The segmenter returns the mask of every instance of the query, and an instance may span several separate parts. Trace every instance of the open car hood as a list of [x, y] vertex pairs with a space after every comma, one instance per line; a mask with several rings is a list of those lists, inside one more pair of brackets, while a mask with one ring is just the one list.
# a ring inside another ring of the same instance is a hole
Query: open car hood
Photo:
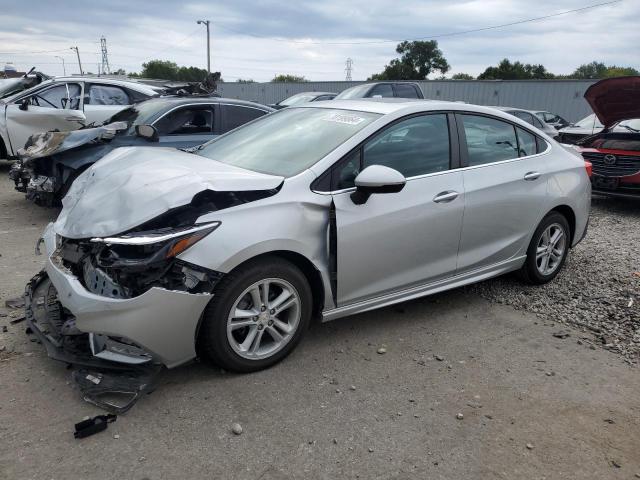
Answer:
[[640, 118], [640, 76], [629, 76], [602, 80], [590, 86], [585, 93], [584, 97], [591, 107], [598, 118], [607, 129], [621, 121], [636, 118]]
[[54, 225], [54, 231], [64, 237], [77, 239], [116, 235], [130, 230], [172, 209], [190, 204], [196, 194], [204, 191], [223, 192], [240, 192], [273, 190], [280, 186], [285, 178], [255, 172], [228, 165], [194, 154], [170, 148], [154, 147], [123, 147], [112, 151], [78, 177], [63, 200], [63, 208]]
[[23, 149], [18, 150], [18, 156], [23, 160], [29, 160], [43, 157], [73, 149], [99, 139], [112, 139], [118, 131], [125, 130], [129, 127], [126, 122], [115, 122], [110, 124], [98, 127], [88, 128], [83, 128], [73, 131], [67, 131], [63, 132], [55, 131], [37, 133], [30, 136]]

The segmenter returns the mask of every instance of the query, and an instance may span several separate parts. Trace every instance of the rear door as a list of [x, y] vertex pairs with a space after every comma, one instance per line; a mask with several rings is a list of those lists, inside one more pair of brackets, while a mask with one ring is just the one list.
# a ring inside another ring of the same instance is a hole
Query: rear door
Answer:
[[[331, 172], [331, 185], [336, 221], [336, 247], [334, 255], [337, 273], [337, 304], [341, 306], [444, 278], [455, 274], [464, 205], [463, 177], [461, 171], [452, 168], [458, 160], [458, 154], [455, 128], [451, 140], [449, 126], [454, 117], [445, 113], [434, 113], [406, 118], [386, 127], [335, 165]], [[364, 204], [356, 205], [351, 198], [355, 178], [360, 171], [371, 165], [382, 165], [398, 170], [407, 178], [406, 186], [399, 193], [373, 194]]]
[[84, 94], [84, 111], [87, 119], [87, 123], [94, 123], [96, 126], [102, 124], [112, 116], [131, 105], [133, 103], [127, 91], [119, 86], [86, 82]]
[[[53, 130], [68, 131], [77, 129], [85, 124], [85, 117], [81, 109], [82, 89], [82, 83], [64, 82], [46, 86], [26, 97], [22, 97], [12, 104], [7, 105], [6, 112], [6, 123], [12, 151], [14, 156], [18, 150], [23, 148], [29, 137], [34, 134]], [[26, 108], [21, 105], [24, 99], [27, 103]]]
[[178, 148], [186, 148], [197, 146], [210, 140], [216, 136], [217, 126], [219, 122], [217, 115], [218, 105], [212, 104], [191, 104], [177, 107], [166, 113], [153, 123], [158, 132], [159, 138], [159, 142], [165, 146], [170, 146]]
[[526, 129], [495, 117], [470, 113], [456, 115], [460, 138], [466, 202], [457, 272], [462, 273], [508, 261], [525, 254], [528, 238], [536, 227], [546, 201], [548, 173], [547, 155], [543, 153], [548, 147], [547, 143]]

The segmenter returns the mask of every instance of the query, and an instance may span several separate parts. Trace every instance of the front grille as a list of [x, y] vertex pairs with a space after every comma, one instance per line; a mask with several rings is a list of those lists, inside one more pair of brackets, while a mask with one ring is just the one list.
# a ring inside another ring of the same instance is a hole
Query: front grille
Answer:
[[640, 172], [640, 155], [636, 156], [630, 155], [613, 155], [616, 161], [612, 164], [605, 163], [605, 157], [611, 154], [609, 154], [598, 152], [583, 152], [582, 154], [585, 160], [587, 160], [592, 163], [593, 169], [593, 173], [599, 175], [609, 177], [617, 177], [633, 175]]

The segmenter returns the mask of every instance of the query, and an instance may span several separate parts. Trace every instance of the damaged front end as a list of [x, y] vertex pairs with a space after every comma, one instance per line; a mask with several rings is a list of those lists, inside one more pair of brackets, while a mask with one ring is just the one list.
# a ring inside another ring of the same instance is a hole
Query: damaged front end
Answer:
[[108, 411], [120, 414], [130, 409], [142, 395], [151, 391], [163, 366], [154, 361], [148, 353], [125, 339], [80, 331], [75, 324], [75, 317], [60, 303], [57, 290], [45, 272], [40, 272], [27, 284], [25, 292], [26, 319], [31, 330], [45, 346], [49, 357], [68, 364], [72, 369], [72, 376], [85, 400]]
[[[27, 320], [32, 330], [45, 345], [49, 356], [73, 366], [73, 377], [85, 400], [112, 412], [122, 413], [129, 409], [141, 396], [153, 388], [155, 380], [168, 360], [147, 347], [147, 337], [154, 335], [153, 329], [137, 334], [136, 324], [122, 329], [122, 334], [109, 330], [109, 324], [92, 328], [75, 305], [63, 306], [66, 298], [62, 298], [47, 272], [41, 272], [28, 283], [25, 294]], [[81, 240], [58, 238], [56, 248], [49, 260], [57, 270], [78, 280], [90, 295], [105, 298], [104, 308], [108, 310], [110, 300], [123, 301], [139, 298], [152, 289], [203, 295], [205, 302], [222, 274], [177, 260], [177, 255], [214, 230], [219, 222], [186, 228], [157, 230], [133, 233], [116, 237]], [[136, 306], [132, 309], [134, 314], [140, 308]], [[180, 321], [174, 319], [176, 325], [180, 328]]]
[[69, 180], [62, 171], [56, 167], [55, 155], [89, 145], [108, 142], [112, 140], [118, 133], [128, 128], [127, 122], [114, 122], [100, 127], [87, 127], [72, 131], [54, 131], [38, 133], [30, 136], [23, 149], [18, 150], [18, 160], [12, 166], [9, 172], [9, 178], [14, 181], [15, 189], [26, 194], [27, 199], [41, 206], [56, 206], [64, 189], [65, 182]]

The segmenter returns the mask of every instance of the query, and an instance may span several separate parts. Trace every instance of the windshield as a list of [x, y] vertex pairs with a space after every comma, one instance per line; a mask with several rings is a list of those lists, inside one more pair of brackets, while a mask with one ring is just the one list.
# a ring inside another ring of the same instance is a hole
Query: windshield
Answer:
[[14, 94], [22, 91], [25, 89], [25, 85], [21, 79], [2, 79], [0, 82], [0, 98], [5, 98]]
[[595, 114], [591, 114], [574, 124], [574, 127], [585, 128], [602, 128], [604, 127], [597, 118]]
[[363, 98], [366, 93], [370, 87], [367, 83], [362, 85], [356, 86], [345, 90], [335, 97], [335, 99], [346, 99]]
[[356, 111], [320, 108], [289, 108], [262, 117], [202, 146], [196, 153], [214, 160], [231, 165], [263, 173], [288, 177], [298, 174], [311, 166], [379, 117], [379, 114]]
[[301, 93], [292, 96], [280, 102], [279, 105], [286, 106], [291, 106], [309, 102], [313, 100], [316, 95], [312, 94]]

